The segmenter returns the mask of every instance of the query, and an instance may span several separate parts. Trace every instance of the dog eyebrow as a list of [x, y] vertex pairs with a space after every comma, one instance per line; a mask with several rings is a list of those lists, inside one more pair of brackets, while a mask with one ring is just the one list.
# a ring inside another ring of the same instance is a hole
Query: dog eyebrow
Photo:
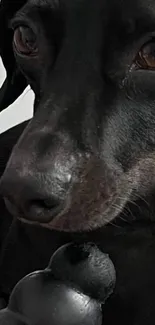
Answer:
[[9, 27], [14, 29], [15, 28], [19, 25], [26, 24], [28, 24], [30, 20], [26, 14], [27, 13], [25, 13], [21, 11], [19, 13], [18, 11], [10, 21], [9, 23]]

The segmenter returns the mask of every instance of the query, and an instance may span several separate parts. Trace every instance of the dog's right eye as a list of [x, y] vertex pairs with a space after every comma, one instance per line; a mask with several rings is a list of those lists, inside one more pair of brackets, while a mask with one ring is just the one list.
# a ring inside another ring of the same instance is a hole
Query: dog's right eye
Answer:
[[137, 67], [142, 69], [149, 70], [155, 70], [155, 41], [153, 40], [144, 45], [139, 52], [136, 58], [136, 62], [135, 62]]
[[22, 54], [28, 56], [36, 56], [38, 52], [38, 50], [36, 36], [32, 30], [32, 29], [26, 26], [19, 26], [21, 27], [17, 27], [14, 32], [13, 43], [14, 48], [17, 53]]

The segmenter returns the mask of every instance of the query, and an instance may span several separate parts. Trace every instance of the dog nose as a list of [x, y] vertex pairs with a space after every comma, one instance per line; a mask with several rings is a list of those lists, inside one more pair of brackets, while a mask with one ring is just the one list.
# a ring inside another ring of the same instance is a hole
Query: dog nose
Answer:
[[69, 181], [71, 177], [68, 173], [64, 179], [63, 179], [57, 175], [47, 173], [42, 174], [38, 173], [34, 174], [30, 173], [26, 175], [22, 175], [14, 170], [7, 170], [4, 174], [1, 179], [0, 186], [0, 191], [3, 196], [5, 200], [6, 205], [9, 211], [17, 216], [28, 220], [33, 222], [48, 223], [64, 209], [66, 201], [66, 195], [68, 191], [69, 187]]

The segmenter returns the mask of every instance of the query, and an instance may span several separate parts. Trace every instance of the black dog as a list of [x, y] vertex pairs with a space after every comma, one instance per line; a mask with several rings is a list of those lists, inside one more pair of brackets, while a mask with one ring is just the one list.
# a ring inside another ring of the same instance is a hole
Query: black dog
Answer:
[[[34, 117], [28, 124], [14, 148], [0, 183], [1, 193], [4, 197], [9, 211], [21, 221], [15, 221], [3, 249], [3, 256], [1, 260], [1, 287], [5, 295], [9, 293], [14, 283], [25, 273], [39, 266], [43, 267], [53, 250], [63, 242], [70, 240], [94, 240], [105, 250], [110, 253], [117, 270], [117, 284], [115, 294], [109, 302], [105, 315], [105, 324], [112, 324], [117, 321], [121, 324], [152, 324], [155, 320], [155, 279], [154, 275], [155, 247], [154, 233], [155, 225], [155, 202], [154, 197], [155, 175], [155, 20], [155, 5], [153, 0], [120, 1], [112, 0], [44, 0], [15, 1], [3, 0], [1, 4], [0, 19], [0, 53], [7, 71], [7, 78], [1, 90], [0, 105], [2, 110], [16, 99], [29, 83], [35, 94]], [[33, 245], [38, 247], [30, 252]]]

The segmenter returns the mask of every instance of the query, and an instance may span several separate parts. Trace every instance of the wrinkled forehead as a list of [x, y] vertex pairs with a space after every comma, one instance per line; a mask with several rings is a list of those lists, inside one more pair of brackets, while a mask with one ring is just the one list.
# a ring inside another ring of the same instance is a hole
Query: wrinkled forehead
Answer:
[[90, 16], [91, 20], [94, 17], [99, 20], [102, 20], [105, 25], [110, 23], [123, 26], [127, 26], [127, 29], [132, 31], [138, 28], [149, 32], [155, 29], [155, 0], [29, 0], [27, 1], [23, 0], [17, 1], [10, 1], [13, 9], [17, 11], [26, 15], [33, 16], [34, 13], [43, 14], [49, 18], [55, 12], [63, 14], [65, 19], [73, 15], [73, 19], [80, 23], [80, 19], [85, 19], [86, 22]]
[[[141, 11], [146, 11], [151, 13], [155, 12], [155, 4], [154, 0], [26, 0], [20, 0], [16, 1], [11, 1], [12, 5], [12, 6], [19, 7], [23, 6], [23, 5], [27, 4], [27, 6], [39, 8], [43, 8], [43, 9], [47, 7], [50, 8], [62, 6], [62, 5], [68, 8], [82, 8], [87, 7], [88, 9], [93, 7], [99, 7], [102, 9], [110, 9], [117, 8], [125, 12], [129, 11], [128, 14], [133, 13], [131, 14], [136, 14], [135, 9], [139, 9]], [[2, 2], [7, 3], [11, 2], [9, 1], [3, 0]]]

